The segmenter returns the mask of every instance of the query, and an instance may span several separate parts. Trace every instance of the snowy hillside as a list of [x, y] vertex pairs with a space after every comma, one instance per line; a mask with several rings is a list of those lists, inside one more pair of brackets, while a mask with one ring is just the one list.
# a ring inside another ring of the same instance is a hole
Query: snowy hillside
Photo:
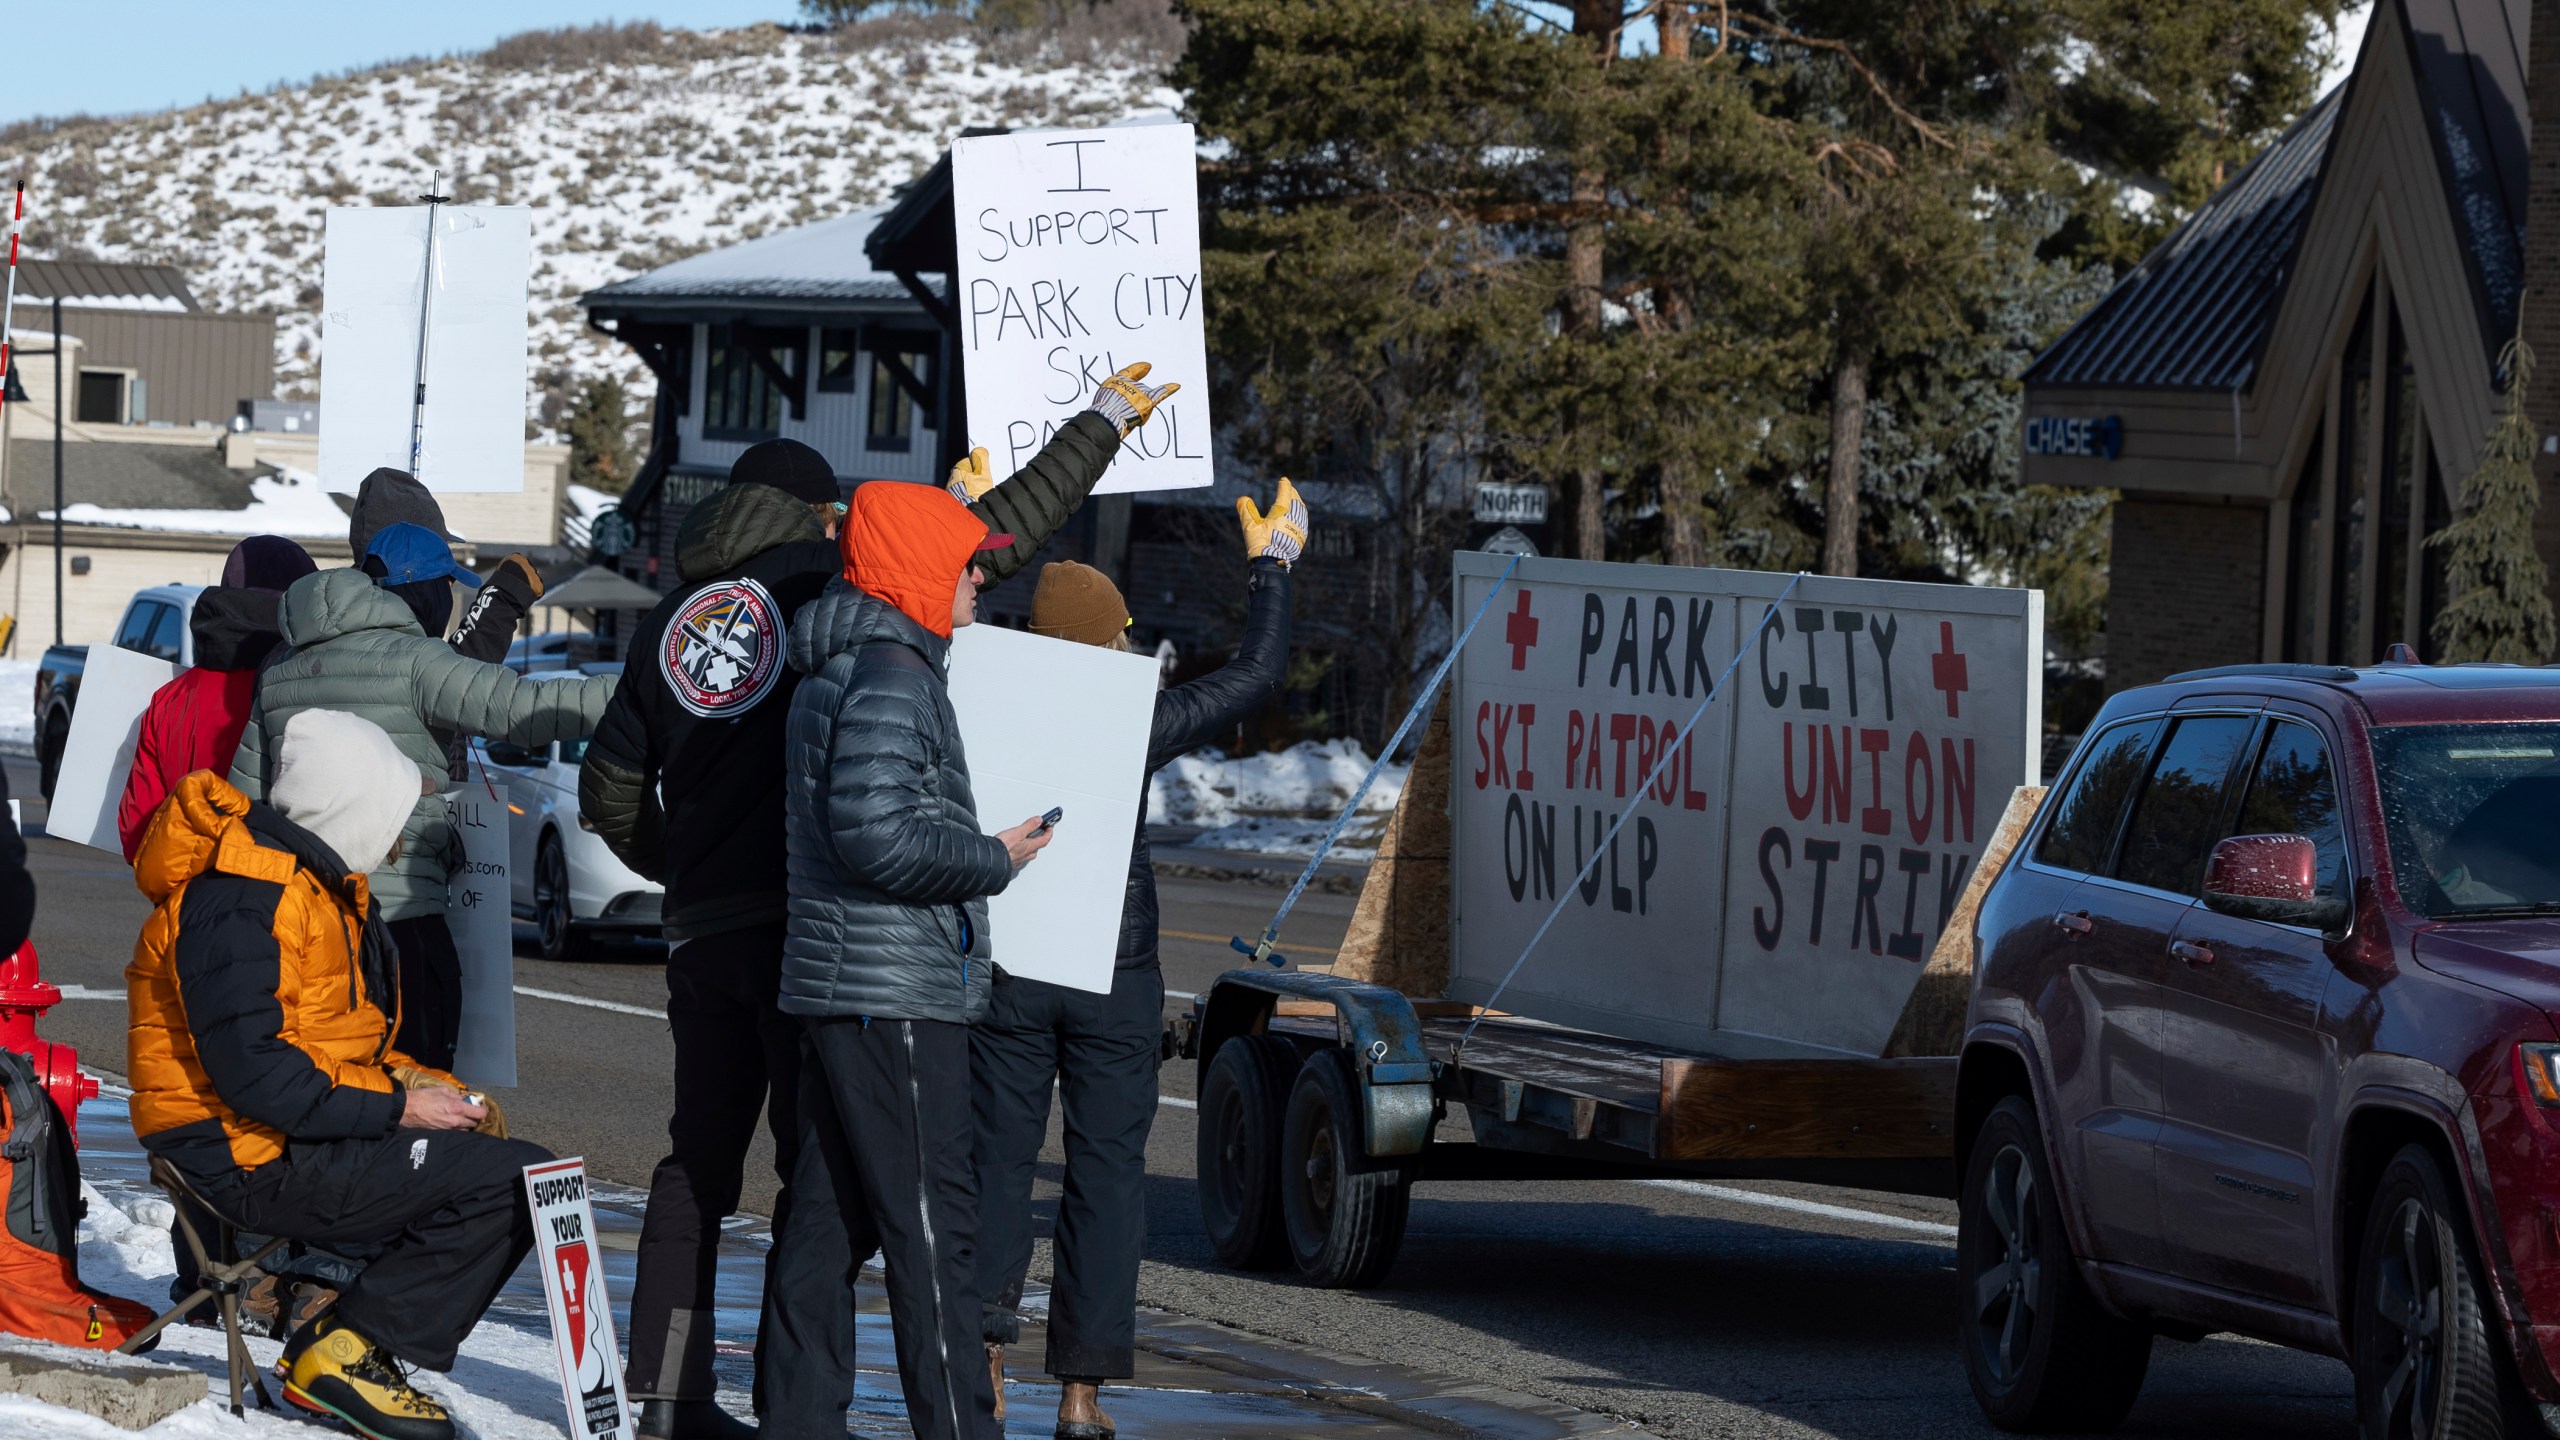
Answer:
[[410, 203], [440, 166], [457, 201], [534, 206], [534, 263], [530, 291], [534, 416], [547, 424], [577, 379], [624, 371], [642, 397], [652, 388], [629, 352], [584, 329], [575, 297], [598, 286], [711, 247], [876, 203], [930, 164], [963, 126], [1096, 125], [1176, 103], [1160, 82], [1162, 42], [985, 45], [959, 22], [893, 19], [817, 34], [768, 26], [721, 32], [570, 32], [566, 45], [504, 43], [487, 55], [410, 63], [151, 116], [68, 125], [47, 135], [0, 132], [0, 175], [27, 177], [30, 255], [177, 264], [209, 309], [277, 311], [280, 397], [316, 399], [323, 219], [330, 206]]

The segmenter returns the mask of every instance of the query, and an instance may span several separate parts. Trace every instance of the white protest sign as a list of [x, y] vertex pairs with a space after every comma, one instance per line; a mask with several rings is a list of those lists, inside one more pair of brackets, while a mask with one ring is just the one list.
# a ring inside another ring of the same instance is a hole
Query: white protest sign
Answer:
[[571, 1440], [631, 1440], [633, 1426], [623, 1385], [603, 1258], [597, 1242], [583, 1161], [574, 1157], [524, 1168], [535, 1240], [535, 1258], [543, 1275]]
[[1155, 659], [981, 624], [955, 631], [949, 683], [979, 820], [990, 833], [1060, 806], [1066, 810], [1049, 845], [989, 902], [993, 957], [1010, 974], [1096, 993], [1111, 990], [1130, 855], [1144, 800], [1144, 766], [1158, 685]]
[[459, 957], [462, 1001], [453, 1073], [473, 1086], [493, 1089], [517, 1085], [509, 839], [505, 801], [492, 796], [483, 772], [444, 798], [451, 822], [462, 847], [462, 863], [449, 880], [447, 919]]
[[122, 795], [132, 766], [142, 718], [154, 693], [174, 677], [179, 669], [170, 662], [104, 643], [87, 648], [76, 705], [45, 825], [45, 834], [122, 856], [117, 820]]
[[520, 206], [435, 206], [435, 261], [431, 281], [427, 266], [429, 206], [331, 209], [326, 218], [319, 472], [326, 489], [350, 493], [377, 466], [409, 470], [423, 309], [427, 330], [423, 443], [416, 474], [430, 490], [451, 492], [518, 492], [524, 484], [530, 210]]
[[997, 475], [1012, 474], [1091, 398], [1102, 380], [1133, 361], [1150, 363], [1149, 386], [1177, 382], [1184, 388], [1128, 438], [1094, 493], [1198, 487], [1212, 483], [1211, 438], [1200, 273], [1196, 143], [1192, 126], [1166, 123], [1081, 130], [1040, 130], [955, 140], [952, 155], [959, 267], [954, 305], [960, 311], [969, 440], [988, 449]]
[[[2041, 592], [1805, 577], [1684, 745], [1677, 734], [1788, 583], [1787, 575], [1524, 558], [1456, 665], [1453, 688], [1453, 998], [1484, 1004], [1562, 893], [1569, 897], [1554, 927], [1503, 992], [1500, 1009], [1625, 1037], [1734, 1055], [1876, 1055], [1883, 1049], [2015, 786], [2037, 781], [2040, 732]], [[1502, 557], [1457, 556], [1456, 613], [1470, 615], [1502, 571]], [[1664, 750], [1677, 752], [1648, 796], [1643, 785]], [[1578, 888], [1573, 879], [1597, 848], [1606, 852]], [[1610, 826], [1632, 805], [1634, 817], [1604, 846]]]

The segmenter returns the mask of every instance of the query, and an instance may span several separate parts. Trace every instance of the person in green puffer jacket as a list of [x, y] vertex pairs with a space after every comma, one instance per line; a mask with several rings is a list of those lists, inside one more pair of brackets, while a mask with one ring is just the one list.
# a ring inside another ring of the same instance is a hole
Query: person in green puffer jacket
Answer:
[[[410, 605], [387, 585], [422, 586], [430, 577], [405, 570], [381, 582], [359, 569], [333, 569], [306, 576], [283, 593], [279, 626], [285, 647], [264, 669], [229, 779], [251, 800], [264, 800], [273, 775], [275, 739], [294, 715], [313, 708], [357, 714], [383, 728], [427, 777], [447, 775], [447, 752], [436, 732], [496, 738], [531, 747], [591, 734], [615, 689], [617, 676], [535, 683], [501, 665], [464, 658], [424, 628]], [[454, 955], [445, 917], [448, 878], [461, 859], [461, 842], [449, 823], [441, 793], [420, 798], [402, 834], [396, 857], [370, 879], [406, 971], [416, 970], [423, 987], [405, 983], [400, 1048], [423, 1065], [449, 1069], [459, 1024], [459, 970], [431, 962]], [[478, 583], [429, 531], [413, 525], [394, 525], [384, 532], [441, 551], [448, 576]], [[388, 543], [377, 535], [370, 549], [381, 553]]]

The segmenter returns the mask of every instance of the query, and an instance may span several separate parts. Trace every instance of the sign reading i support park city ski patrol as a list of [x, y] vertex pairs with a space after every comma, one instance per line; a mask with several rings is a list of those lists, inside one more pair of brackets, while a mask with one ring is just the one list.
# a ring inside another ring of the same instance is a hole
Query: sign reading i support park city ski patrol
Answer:
[[987, 448], [997, 474], [1012, 474], [1089, 401], [1102, 380], [1133, 361], [1150, 363], [1149, 385], [1182, 385], [1125, 443], [1095, 490], [1100, 493], [1196, 487], [1212, 483], [1211, 438], [1200, 270], [1196, 139], [1188, 124], [1146, 124], [1093, 129], [1028, 131], [956, 140], [952, 152], [959, 269], [952, 303], [959, 312], [969, 441]]
[[[1684, 743], [1679, 730], [1788, 586], [1788, 575], [1523, 558], [1457, 664], [1453, 684], [1453, 998], [1485, 1004], [1559, 897], [1565, 909], [1499, 1000], [1503, 1010], [1620, 1036], [1741, 1056], [1877, 1055], [1883, 1048], [2014, 787], [2038, 779], [2042, 593], [1806, 576]], [[1463, 552], [1456, 560], [1456, 614], [1470, 615], [1502, 573], [1503, 558]], [[1636, 812], [1611, 844], [1602, 840], [1628, 806]], [[1596, 848], [1601, 858], [1577, 887], [1575, 877]]]

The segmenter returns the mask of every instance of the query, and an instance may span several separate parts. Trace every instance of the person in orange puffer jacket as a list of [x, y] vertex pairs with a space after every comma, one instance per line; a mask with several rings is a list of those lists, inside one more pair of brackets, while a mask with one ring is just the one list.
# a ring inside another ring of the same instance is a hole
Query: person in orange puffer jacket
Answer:
[[219, 585], [200, 592], [190, 615], [194, 663], [155, 692], [142, 718], [132, 767], [118, 807], [118, 829], [124, 857], [132, 862], [149, 818], [183, 776], [201, 769], [227, 775], [249, 716], [258, 665], [279, 645], [278, 612], [282, 590], [317, 568], [302, 546], [281, 536], [261, 535], [244, 538], [227, 556]]
[[451, 1369], [460, 1345], [533, 1243], [520, 1172], [552, 1157], [541, 1147], [505, 1138], [489, 1110], [452, 1075], [417, 1067], [391, 1044], [398, 1020], [397, 956], [367, 887], [366, 873], [386, 863], [419, 796], [435, 786], [377, 724], [343, 712], [311, 709], [284, 725], [268, 802], [252, 802], [218, 774], [188, 774], [144, 829], [135, 867], [137, 884], [155, 905], [127, 970], [133, 1129], [147, 1150], [175, 1166], [206, 1205], [240, 1229], [331, 1246], [379, 1246], [379, 1253], [328, 1309], [294, 1332], [284, 1351], [287, 1398], [382, 1440], [451, 1440], [450, 1415], [408, 1381], [405, 1366]]

